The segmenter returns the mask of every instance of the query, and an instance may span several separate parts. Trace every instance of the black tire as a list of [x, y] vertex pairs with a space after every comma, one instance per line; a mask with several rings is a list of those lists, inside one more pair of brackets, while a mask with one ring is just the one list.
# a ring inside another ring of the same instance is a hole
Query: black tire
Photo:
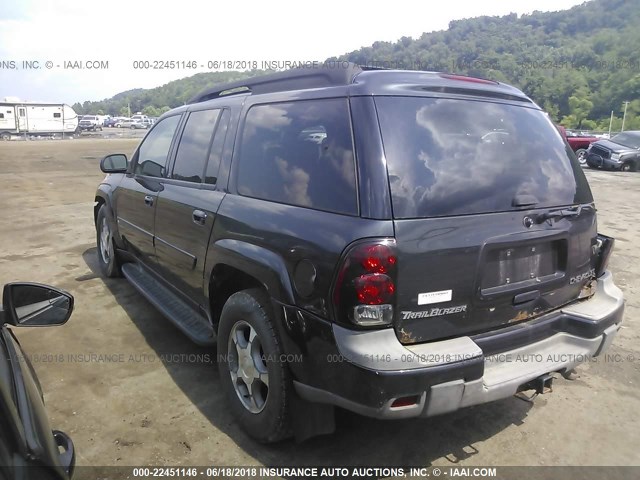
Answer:
[[623, 172], [629, 172], [633, 170], [633, 165], [630, 163], [625, 163], [620, 167], [620, 171]]
[[133, 124], [132, 126], [131, 124], [130, 129], [134, 130], [136, 128]]
[[586, 166], [586, 156], [587, 150], [583, 148], [579, 148], [581, 149], [576, 150], [575, 154], [581, 166]]
[[107, 207], [103, 204], [99, 209], [96, 221], [96, 231], [97, 251], [98, 263], [103, 274], [107, 277], [112, 278], [121, 276], [120, 267], [115, 250], [115, 245], [113, 237], [112, 226], [107, 213]]
[[[246, 433], [261, 443], [269, 443], [276, 442], [291, 436], [290, 402], [292, 387], [292, 383], [287, 364], [283, 360], [283, 351], [274, 326], [272, 308], [267, 294], [262, 289], [249, 289], [232, 294], [223, 307], [220, 319], [217, 342], [218, 364], [222, 388], [229, 402], [234, 417]], [[250, 354], [243, 359], [250, 362], [249, 368], [237, 368], [244, 362], [240, 357], [240, 341], [247, 343], [244, 351]], [[241, 371], [247, 376], [255, 368], [251, 385], [254, 393], [249, 393]], [[262, 379], [265, 369], [268, 376], [265, 395], [265, 385]], [[255, 336], [251, 343], [247, 342], [252, 330]], [[232, 331], [237, 341], [232, 341]], [[260, 372], [260, 380], [254, 374]]]

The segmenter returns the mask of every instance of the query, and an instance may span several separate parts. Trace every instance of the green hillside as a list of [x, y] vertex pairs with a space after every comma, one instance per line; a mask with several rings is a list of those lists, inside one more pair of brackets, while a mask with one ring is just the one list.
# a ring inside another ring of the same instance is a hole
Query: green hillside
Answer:
[[[625, 129], [640, 129], [640, 0], [593, 0], [567, 10], [558, 12], [537, 12], [519, 17], [515, 14], [499, 17], [482, 17], [451, 22], [447, 31], [425, 33], [417, 39], [405, 37], [396, 42], [377, 42], [372, 45], [331, 59], [347, 60], [366, 65], [443, 71], [461, 73], [504, 81], [520, 88], [547, 110], [554, 119], [571, 128], [608, 130], [610, 113], [614, 110], [614, 130], [620, 129], [625, 101], [629, 101]], [[86, 112], [101, 109], [107, 113], [118, 114], [130, 102], [132, 111], [167, 108], [181, 105], [194, 94], [210, 85], [262, 73], [255, 71], [203, 73], [153, 89], [125, 92], [108, 100], [74, 105], [77, 111]]]
[[261, 71], [249, 71], [245, 72], [231, 71], [215, 72], [202, 73], [170, 82], [162, 86], [151, 89], [135, 89], [119, 93], [112, 98], [99, 101], [89, 101], [74, 104], [73, 108], [78, 114], [98, 113], [102, 112], [114, 116], [128, 116], [139, 111], [150, 116], [157, 116], [172, 108], [182, 105], [199, 92], [212, 85], [219, 83], [224, 83], [265, 73]]

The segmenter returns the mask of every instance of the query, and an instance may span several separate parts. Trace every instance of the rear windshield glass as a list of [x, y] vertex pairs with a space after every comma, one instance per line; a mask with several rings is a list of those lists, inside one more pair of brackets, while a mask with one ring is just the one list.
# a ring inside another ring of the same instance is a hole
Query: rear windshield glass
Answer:
[[471, 214], [507, 211], [529, 205], [533, 208], [557, 206], [591, 202], [592, 196], [584, 175], [565, 143], [545, 114], [535, 109], [491, 102], [417, 97], [377, 97], [376, 101], [385, 149], [395, 218], [414, 218]]

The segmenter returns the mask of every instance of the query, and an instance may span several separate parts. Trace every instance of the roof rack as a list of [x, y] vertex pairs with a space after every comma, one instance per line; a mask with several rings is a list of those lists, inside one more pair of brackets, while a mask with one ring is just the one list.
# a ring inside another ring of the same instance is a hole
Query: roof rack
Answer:
[[203, 91], [189, 100], [188, 104], [198, 103], [228, 95], [244, 93], [267, 93], [291, 90], [298, 90], [331, 86], [350, 85], [356, 76], [364, 70], [369, 69], [349, 62], [331, 61], [314, 66], [292, 69], [280, 72], [240, 80], [233, 82], [217, 85]]

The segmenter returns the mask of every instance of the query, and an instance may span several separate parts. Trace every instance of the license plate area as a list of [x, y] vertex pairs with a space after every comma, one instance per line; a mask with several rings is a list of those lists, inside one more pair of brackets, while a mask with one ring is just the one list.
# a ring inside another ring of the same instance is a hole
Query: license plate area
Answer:
[[539, 288], [564, 279], [567, 254], [567, 242], [564, 238], [556, 240], [534, 241], [516, 245], [487, 245], [481, 263], [480, 296], [484, 298], [529, 289], [533, 287]]

